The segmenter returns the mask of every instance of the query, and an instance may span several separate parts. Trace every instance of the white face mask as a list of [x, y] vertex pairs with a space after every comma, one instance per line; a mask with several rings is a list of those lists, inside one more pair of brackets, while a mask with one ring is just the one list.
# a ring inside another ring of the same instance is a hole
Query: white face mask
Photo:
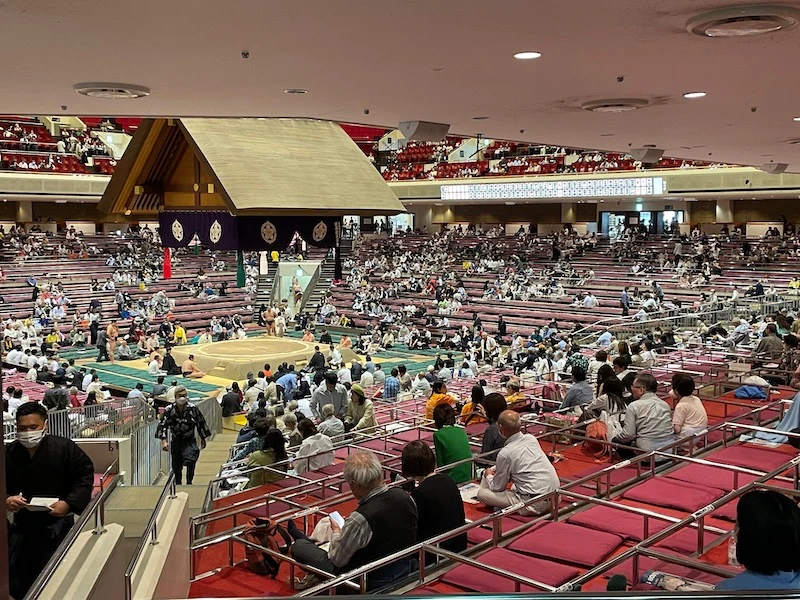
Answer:
[[17, 431], [17, 440], [25, 447], [29, 449], [34, 448], [39, 445], [46, 434], [45, 429], [37, 429], [39, 430], [21, 431]]
[[179, 405], [181, 406], [185, 406], [188, 402], [188, 398], [186, 397], [178, 397], [180, 398], [176, 398], [175, 402]]

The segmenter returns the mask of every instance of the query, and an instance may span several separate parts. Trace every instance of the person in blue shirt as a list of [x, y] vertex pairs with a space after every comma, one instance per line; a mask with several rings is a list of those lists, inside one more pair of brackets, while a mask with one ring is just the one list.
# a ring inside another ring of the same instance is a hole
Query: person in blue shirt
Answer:
[[294, 365], [289, 365], [289, 371], [279, 378], [276, 382], [276, 388], [283, 393], [283, 401], [287, 403], [294, 399], [294, 393], [298, 385], [298, 375], [294, 370]]
[[800, 590], [800, 508], [787, 496], [771, 490], [763, 491], [759, 490], [746, 493], [740, 498], [737, 508], [736, 543], [736, 556], [739, 563], [745, 567], [745, 571], [716, 585], [716, 590], [760, 591], [765, 590]]
[[399, 372], [397, 368], [393, 368], [390, 373], [390, 376], [385, 379], [383, 389], [382, 400], [390, 402], [396, 401], [401, 387], [400, 381], [398, 377]]

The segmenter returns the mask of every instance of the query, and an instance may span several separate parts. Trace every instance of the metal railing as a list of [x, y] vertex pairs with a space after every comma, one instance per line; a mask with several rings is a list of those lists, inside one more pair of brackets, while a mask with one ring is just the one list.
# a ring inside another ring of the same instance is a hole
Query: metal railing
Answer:
[[137, 547], [133, 554], [125, 572], [125, 600], [131, 600], [133, 596], [133, 575], [136, 568], [143, 555], [147, 545], [156, 545], [159, 543], [158, 536], [158, 518], [162, 508], [167, 499], [174, 499], [176, 496], [176, 488], [174, 472], [170, 471], [167, 480]]
[[221, 433], [223, 427], [221, 406], [216, 397], [211, 397], [198, 401], [195, 405], [202, 414], [211, 433], [211, 440], [217, 433]]
[[115, 486], [106, 483], [118, 465], [118, 461], [114, 461], [105, 472], [101, 479], [101, 491], [89, 503], [72, 527], [65, 538], [50, 558], [46, 565], [33, 584], [23, 600], [34, 600], [39, 598], [66, 555], [70, 550], [79, 536], [86, 528], [90, 521], [94, 518], [94, 525], [92, 529], [92, 535], [101, 535], [105, 533], [105, 502]]
[[158, 421], [150, 421], [131, 433], [131, 466], [130, 485], [153, 485], [162, 474], [169, 473], [171, 469], [171, 453], [162, 451], [160, 439], [155, 436], [158, 426]]
[[[48, 434], [71, 439], [85, 439], [119, 437], [126, 437], [147, 422], [155, 420], [156, 412], [149, 404], [136, 399], [112, 400], [100, 404], [47, 412]], [[14, 441], [16, 434], [16, 422], [4, 422], [4, 438], [6, 442]]]

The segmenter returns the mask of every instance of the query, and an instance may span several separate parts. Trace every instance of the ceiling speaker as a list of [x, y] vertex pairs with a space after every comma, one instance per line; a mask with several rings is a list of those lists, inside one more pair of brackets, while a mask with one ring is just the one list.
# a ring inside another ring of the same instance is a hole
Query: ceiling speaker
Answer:
[[776, 175], [784, 173], [788, 169], [788, 164], [784, 163], [769, 163], [761, 166], [760, 169], [770, 174], [774, 174]]
[[631, 149], [628, 153], [632, 156], [634, 160], [639, 161], [645, 164], [653, 164], [658, 162], [664, 154], [664, 150], [651, 147], [646, 147], [644, 148], [639, 148]]
[[407, 121], [399, 123], [399, 128], [406, 140], [436, 142], [443, 140], [448, 133], [450, 125], [446, 124], [421, 121]]

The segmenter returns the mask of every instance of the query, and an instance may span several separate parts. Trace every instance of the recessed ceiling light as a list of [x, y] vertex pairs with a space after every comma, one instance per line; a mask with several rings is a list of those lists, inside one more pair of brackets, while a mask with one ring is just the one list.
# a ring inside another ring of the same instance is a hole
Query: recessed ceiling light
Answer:
[[514, 58], [520, 60], [529, 60], [536, 59], [541, 57], [541, 53], [533, 51], [525, 51], [514, 54]]
[[142, 86], [118, 83], [92, 82], [75, 84], [73, 87], [76, 92], [82, 95], [94, 98], [115, 100], [120, 99], [132, 99], [150, 96], [150, 89]]
[[683, 94], [683, 97], [687, 99], [693, 99], [702, 98], [706, 96], [706, 92], [688, 92]]
[[747, 5], [722, 8], [700, 14], [690, 19], [686, 24], [687, 31], [701, 36], [717, 38], [741, 37], [767, 34], [793, 28], [800, 19], [800, 10], [787, 6], [765, 5]]
[[486, 120], [490, 118], [489, 116], [477, 116], [473, 117], [473, 120]]
[[793, 118], [793, 121], [798, 122], [800, 122], [800, 117], [797, 117]]
[[616, 98], [614, 99], [604, 99], [588, 101], [582, 104], [581, 108], [588, 111], [606, 113], [618, 113], [631, 111], [646, 107], [649, 103], [648, 99], [636, 98]]
[[294, 94], [299, 95], [308, 93], [308, 90], [300, 88], [291, 88], [285, 90], [285, 93], [290, 94]]

